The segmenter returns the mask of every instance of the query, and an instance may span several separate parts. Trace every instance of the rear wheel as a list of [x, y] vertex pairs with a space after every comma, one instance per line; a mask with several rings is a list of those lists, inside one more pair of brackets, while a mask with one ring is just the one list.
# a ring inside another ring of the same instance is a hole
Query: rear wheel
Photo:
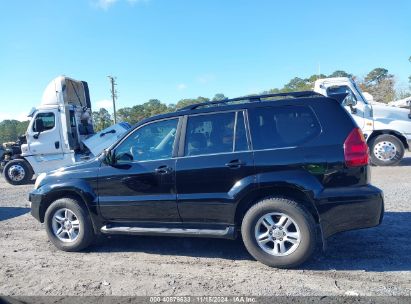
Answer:
[[402, 159], [405, 153], [405, 149], [403, 143], [396, 137], [392, 135], [387, 134], [383, 134], [373, 138], [370, 142], [370, 146], [371, 160], [372, 164], [379, 166], [388, 166], [397, 165]]
[[312, 255], [316, 245], [315, 223], [313, 217], [302, 206], [291, 200], [280, 198], [270, 198], [261, 201], [250, 208], [244, 217], [241, 229], [244, 243], [247, 249], [252, 256], [259, 261], [269, 266], [281, 268], [290, 268], [295, 267], [303, 263]]
[[32, 170], [29, 164], [23, 159], [16, 159], [8, 162], [4, 167], [3, 171], [3, 175], [6, 181], [11, 184], [14, 185], [21, 185], [26, 184], [31, 181], [31, 180], [33, 176]]
[[94, 241], [94, 234], [91, 219], [85, 207], [75, 199], [71, 198], [62, 198], [53, 202], [46, 211], [45, 218], [45, 224], [47, 233], [50, 240], [58, 249], [66, 251], [79, 251], [89, 246]]

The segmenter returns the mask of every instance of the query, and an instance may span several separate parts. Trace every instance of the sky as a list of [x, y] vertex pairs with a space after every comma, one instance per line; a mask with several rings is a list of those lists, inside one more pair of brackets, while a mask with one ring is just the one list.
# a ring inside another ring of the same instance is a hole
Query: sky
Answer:
[[73, 0], [67, 1], [41, 0], [2, 1], [0, 15], [0, 119], [24, 119], [29, 110], [40, 103], [43, 90], [54, 77], [62, 75], [89, 82], [93, 110], [111, 106], [108, 75], [116, 76], [118, 85], [118, 108], [140, 104], [154, 98], [166, 103], [175, 103], [182, 98], [213, 97], [217, 92], [233, 98], [282, 86], [294, 77], [306, 77], [319, 72], [329, 74], [336, 70], [344, 70], [363, 78], [372, 68], [383, 67], [395, 75], [399, 87], [406, 87], [411, 70], [411, 63], [407, 60], [411, 55], [411, 0], [390, 1], [374, 0], [319, 1], [229, 0]]

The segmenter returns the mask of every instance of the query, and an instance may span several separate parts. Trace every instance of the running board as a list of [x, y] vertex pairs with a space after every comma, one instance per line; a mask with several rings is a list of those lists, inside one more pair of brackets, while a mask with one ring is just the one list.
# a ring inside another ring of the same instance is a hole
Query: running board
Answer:
[[117, 226], [111, 227], [103, 226], [100, 231], [104, 234], [116, 234], [139, 235], [159, 235], [178, 236], [201, 237], [220, 238], [235, 239], [235, 230], [233, 226], [226, 227], [225, 229], [203, 229], [181, 228], [168, 228], [146, 227], [135, 227]]

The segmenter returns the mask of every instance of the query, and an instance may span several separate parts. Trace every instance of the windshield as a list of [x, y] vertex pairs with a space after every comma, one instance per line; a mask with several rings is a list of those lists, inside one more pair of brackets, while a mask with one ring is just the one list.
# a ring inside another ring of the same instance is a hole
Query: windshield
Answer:
[[353, 84], [357, 92], [360, 96], [361, 98], [364, 102], [364, 103], [368, 104], [368, 101], [367, 100], [362, 93], [362, 90], [360, 89], [355, 81], [353, 81]]

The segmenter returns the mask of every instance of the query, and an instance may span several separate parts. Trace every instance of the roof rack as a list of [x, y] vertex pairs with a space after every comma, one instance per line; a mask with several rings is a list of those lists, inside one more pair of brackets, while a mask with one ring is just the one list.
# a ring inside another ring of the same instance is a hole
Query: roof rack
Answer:
[[261, 102], [261, 99], [276, 97], [290, 97], [294, 98], [311, 97], [325, 97], [317, 92], [311, 91], [300, 91], [298, 92], [292, 92], [282, 93], [270, 94], [252, 95], [240, 97], [229, 99], [199, 103], [187, 106], [180, 109], [178, 111], [189, 110], [193, 110], [201, 107], [217, 105], [226, 104], [233, 102], [239, 101], [254, 102]]

